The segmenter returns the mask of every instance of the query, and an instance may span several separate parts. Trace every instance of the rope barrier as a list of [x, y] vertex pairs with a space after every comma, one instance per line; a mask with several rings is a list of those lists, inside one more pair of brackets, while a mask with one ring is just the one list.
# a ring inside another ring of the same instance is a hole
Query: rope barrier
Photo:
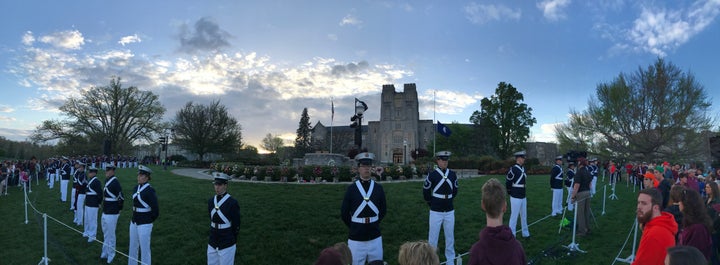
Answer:
[[[41, 260], [38, 264], [43, 264], [47, 265], [50, 260], [47, 254], [47, 241], [48, 243], [47, 234], [47, 220], [49, 219], [65, 227], [70, 230], [75, 232], [83, 236], [83, 232], [77, 229], [64, 223], [56, 218], [48, 214], [37, 209], [30, 201], [27, 194], [27, 189], [23, 192], [25, 193], [24, 198], [26, 207], [25, 208], [25, 214], [26, 218], [25, 223], [26, 225], [28, 223], [27, 216], [27, 205], [29, 205], [35, 213], [43, 216], [44, 236], [44, 255]], [[146, 264], [139, 260], [131, 257], [127, 254], [116, 249], [117, 248], [111, 248], [114, 252], [129, 259], [129, 260], [133, 260], [141, 264]], [[92, 240], [102, 245], [106, 244], [104, 242], [96, 238]]]

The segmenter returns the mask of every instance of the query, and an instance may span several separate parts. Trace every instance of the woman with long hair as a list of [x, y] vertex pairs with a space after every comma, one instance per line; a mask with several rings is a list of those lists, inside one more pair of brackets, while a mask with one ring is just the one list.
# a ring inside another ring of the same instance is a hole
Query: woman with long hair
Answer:
[[702, 199], [697, 191], [690, 189], [685, 189], [680, 201], [679, 207], [683, 215], [682, 226], [682, 230], [678, 238], [678, 245], [691, 246], [695, 247], [702, 252], [706, 259], [710, 260], [712, 249], [712, 243], [711, 234], [713, 231], [712, 221], [707, 213], [706, 208], [702, 201]]

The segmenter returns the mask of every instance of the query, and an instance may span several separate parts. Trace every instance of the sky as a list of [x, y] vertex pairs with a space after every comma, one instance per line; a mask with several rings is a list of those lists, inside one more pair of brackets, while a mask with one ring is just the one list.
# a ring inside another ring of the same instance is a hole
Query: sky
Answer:
[[[120, 77], [123, 87], [134, 86], [157, 94], [166, 110], [163, 119], [169, 122], [187, 102], [206, 104], [218, 100], [241, 125], [244, 143], [258, 147], [267, 133], [278, 135], [292, 145], [303, 108], [308, 108], [311, 124], [349, 126], [356, 97], [368, 104], [365, 121], [379, 120], [381, 85], [393, 83], [399, 93], [405, 83], [416, 83], [420, 102], [420, 119], [436, 119], [443, 123], [468, 123], [473, 112], [480, 109], [480, 99], [493, 95], [499, 82], [510, 83], [522, 93], [537, 122], [531, 129], [530, 141], [555, 142], [554, 125], [567, 122], [571, 110], [584, 111], [598, 84], [610, 82], [621, 73], [631, 74], [663, 58], [695, 76], [713, 102], [720, 97], [720, 75], [717, 64], [720, 60], [720, 0], [692, 1], [597, 0], [591, 1], [556, 0], [480, 1], [324, 1], [239, 1], [235, 0], [179, 1], [47, 1], [25, 0], [0, 3], [0, 77], [0, 136], [17, 141], [24, 141], [43, 120], [66, 119], [57, 109], [67, 98], [80, 96], [92, 87], [107, 86], [113, 77]], [[719, 107], [713, 104], [712, 113], [718, 113]], [[331, 104], [336, 107], [333, 118]]]

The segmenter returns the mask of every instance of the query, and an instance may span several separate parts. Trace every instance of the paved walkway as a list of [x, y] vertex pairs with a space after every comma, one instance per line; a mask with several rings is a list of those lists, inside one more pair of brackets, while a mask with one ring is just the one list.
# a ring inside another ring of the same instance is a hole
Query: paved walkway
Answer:
[[199, 179], [212, 180], [213, 178], [210, 174], [206, 173], [210, 170], [208, 169], [192, 168], [177, 168], [170, 171], [175, 174], [194, 178]]

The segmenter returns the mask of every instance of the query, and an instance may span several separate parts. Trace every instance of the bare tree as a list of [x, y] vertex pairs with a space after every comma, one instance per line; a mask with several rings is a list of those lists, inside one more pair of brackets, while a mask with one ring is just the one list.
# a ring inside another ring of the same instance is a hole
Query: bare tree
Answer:
[[119, 152], [128, 151], [136, 140], [150, 140], [152, 135], [162, 130], [165, 126], [160, 120], [166, 109], [160, 104], [158, 95], [148, 91], [142, 91], [133, 86], [126, 88], [121, 87], [121, 78], [112, 78], [109, 86], [99, 87], [93, 87], [86, 91], [78, 98], [70, 98], [58, 109], [69, 119], [65, 120], [46, 120], [37, 128], [30, 138], [33, 142], [43, 142], [58, 139], [62, 142], [81, 138], [88, 142], [90, 150], [83, 151], [99, 153], [103, 148], [103, 143], [108, 140], [112, 150]]
[[215, 101], [208, 105], [195, 104], [189, 102], [181, 109], [177, 113], [172, 125], [175, 135], [174, 142], [182, 148], [198, 155], [201, 162], [203, 158], [207, 153], [227, 153], [236, 151], [241, 144], [241, 126], [235, 119], [229, 115], [225, 106], [221, 105], [219, 101]]

